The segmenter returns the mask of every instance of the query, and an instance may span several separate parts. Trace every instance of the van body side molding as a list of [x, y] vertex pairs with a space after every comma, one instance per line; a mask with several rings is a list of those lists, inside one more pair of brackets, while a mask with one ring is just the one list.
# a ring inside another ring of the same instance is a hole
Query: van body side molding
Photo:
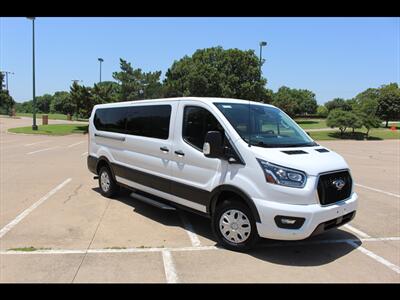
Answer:
[[111, 136], [104, 134], [95, 133], [94, 135], [95, 137], [99, 137], [111, 139], [121, 141], [125, 141], [125, 137]]

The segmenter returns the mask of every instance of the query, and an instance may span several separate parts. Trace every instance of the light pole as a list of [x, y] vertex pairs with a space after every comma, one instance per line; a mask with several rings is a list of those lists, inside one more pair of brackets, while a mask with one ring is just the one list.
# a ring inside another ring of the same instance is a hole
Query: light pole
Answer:
[[9, 90], [8, 85], [8, 74], [10, 74], [14, 75], [14, 73], [13, 72], [5, 71], [0, 71], [0, 72], [5, 74], [6, 76], [6, 90], [8, 91]]
[[98, 58], [98, 60], [100, 63], [100, 81], [99, 81], [101, 84], [101, 76], [102, 66], [102, 62], [105, 61], [101, 58]]
[[261, 73], [262, 61], [262, 47], [267, 46], [267, 42], [263, 41], [262, 40], [259, 44], [260, 48], [259, 67], [260, 77], [260, 81], [261, 79], [262, 75], [261, 77], [262, 71]]
[[38, 128], [36, 124], [36, 107], [35, 88], [35, 28], [35, 17], [28, 17], [28, 19], [32, 20], [32, 49], [33, 56], [32, 60], [33, 68], [33, 121], [32, 130], [37, 130]]

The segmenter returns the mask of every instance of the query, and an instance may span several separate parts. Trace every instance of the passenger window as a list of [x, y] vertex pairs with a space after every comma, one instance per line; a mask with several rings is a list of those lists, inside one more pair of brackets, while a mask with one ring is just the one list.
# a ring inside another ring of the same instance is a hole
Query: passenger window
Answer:
[[94, 126], [99, 130], [113, 132], [121, 133], [125, 133], [126, 127], [126, 107], [114, 107], [116, 108], [111, 108], [97, 109], [94, 118]]
[[202, 151], [203, 146], [206, 134], [209, 131], [220, 131], [224, 138], [224, 130], [215, 117], [207, 110], [203, 108], [194, 106], [187, 106], [184, 110], [183, 127], [182, 132], [182, 136], [185, 141], [199, 150]]
[[147, 106], [135, 106], [123, 107], [105, 108], [97, 109], [94, 118], [94, 124], [96, 129], [104, 131], [114, 132], [161, 139], [168, 139], [171, 113], [171, 105], [149, 105]]
[[127, 134], [156, 138], [161, 139], [168, 139], [169, 133], [170, 120], [171, 112], [171, 105], [150, 105], [148, 106], [134, 106], [126, 108], [127, 110], [127, 127], [126, 125]]

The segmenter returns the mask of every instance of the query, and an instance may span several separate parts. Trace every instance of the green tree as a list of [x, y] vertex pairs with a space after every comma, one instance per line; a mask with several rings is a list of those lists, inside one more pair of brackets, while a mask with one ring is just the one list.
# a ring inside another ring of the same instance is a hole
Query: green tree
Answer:
[[214, 48], [199, 49], [191, 56], [186, 56], [178, 61], [175, 61], [166, 73], [166, 77], [164, 81], [165, 89], [165, 95], [168, 97], [193, 96], [206, 97], [220, 97], [246, 99], [256, 101], [268, 102], [268, 92], [264, 87], [266, 83], [265, 77], [260, 79], [259, 62], [258, 58], [253, 50], [244, 51], [237, 49], [228, 49], [226, 50], [221, 47], [212, 47]]
[[369, 136], [369, 132], [371, 128], [377, 128], [379, 127], [381, 123], [381, 119], [377, 116], [377, 112], [378, 104], [377, 100], [372, 98], [364, 98], [358, 105], [356, 111], [362, 122], [362, 125], [367, 128], [366, 136], [367, 138]]
[[329, 112], [335, 109], [340, 109], [346, 111], [351, 111], [352, 109], [351, 104], [348, 103], [345, 99], [339, 98], [334, 98], [334, 99], [325, 103], [325, 107], [328, 109], [328, 113]]
[[80, 85], [76, 82], [74, 82], [70, 89], [70, 94], [71, 100], [74, 105], [75, 109], [75, 113], [76, 117], [80, 117], [87, 118], [89, 117], [94, 105], [93, 96], [92, 98], [91, 89], [92, 88], [81, 85]]
[[386, 127], [388, 127], [388, 122], [394, 120], [392, 121], [396, 121], [400, 119], [400, 91], [399, 87], [397, 83], [390, 83], [392, 84], [385, 85], [380, 88], [377, 99], [378, 99], [377, 115], [381, 118], [386, 122]]
[[318, 107], [317, 102], [315, 98], [315, 94], [308, 90], [304, 89], [292, 89], [285, 86], [281, 86], [277, 92], [272, 95], [272, 104], [280, 108], [285, 111], [288, 115], [292, 116], [299, 115], [305, 115], [312, 114], [316, 113]]
[[120, 83], [119, 96], [119, 101], [129, 101], [162, 97], [162, 93], [163, 89], [162, 85], [160, 81], [161, 71], [151, 72], [144, 73], [140, 68], [134, 70], [130, 63], [120, 58], [120, 64], [121, 72], [113, 72], [113, 78]]
[[319, 105], [317, 109], [317, 115], [320, 117], [326, 118], [327, 117], [329, 112], [327, 108], [323, 105]]
[[105, 81], [97, 84], [94, 84], [94, 86], [92, 90], [93, 102], [96, 104], [106, 103], [117, 102], [119, 96], [120, 86], [118, 83], [109, 81]]
[[333, 109], [329, 114], [327, 118], [327, 126], [331, 127], [332, 128], [339, 128], [341, 135], [343, 135], [347, 128], [357, 128], [359, 125], [359, 118], [353, 112], [341, 110], [342, 109]]
[[4, 89], [3, 88], [4, 74], [0, 72], [0, 114], [5, 114], [10, 115], [15, 104], [15, 102], [13, 98], [9, 95], [9, 91]]
[[45, 113], [47, 113], [46, 114], [50, 112], [50, 109], [51, 103], [53, 99], [52, 95], [48, 94], [43, 94], [45, 95], [36, 97], [36, 107], [38, 111], [38, 112]]
[[68, 114], [73, 115], [76, 110], [75, 104], [73, 102], [71, 98], [69, 93], [65, 91], [57, 91], [53, 96], [53, 100], [50, 107], [50, 112], [53, 113], [57, 113]]

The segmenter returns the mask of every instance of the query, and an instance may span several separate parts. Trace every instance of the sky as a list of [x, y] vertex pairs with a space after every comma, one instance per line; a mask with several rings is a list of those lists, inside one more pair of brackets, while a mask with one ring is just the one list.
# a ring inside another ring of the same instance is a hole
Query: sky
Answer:
[[[172, 63], [186, 55], [191, 55], [198, 49], [219, 46], [224, 48], [253, 49], [259, 56], [259, 41], [267, 41], [267, 46], [263, 48], [263, 56], [266, 60], [262, 68], [263, 76], [267, 78], [267, 88], [277, 91], [283, 85], [293, 88], [309, 89], [315, 93], [318, 103], [323, 103], [337, 97], [348, 99], [368, 88], [375, 87], [392, 82], [400, 83], [400, 18], [335, 18], [321, 17], [317, 18], [227, 17], [160, 17], [133, 18], [119, 17], [109, 18], [89, 17], [85, 18], [47, 17], [38, 17], [35, 22], [36, 96], [63, 90], [69, 91], [71, 80], [77, 79], [82, 80], [82, 84], [90, 86], [99, 81], [99, 57], [104, 59], [102, 67], [102, 80], [113, 80], [112, 73], [119, 70], [119, 59], [122, 58], [132, 63], [133, 67], [147, 71], [162, 70], [162, 79]], [[18, 103], [32, 99], [32, 21], [21, 17], [0, 17], [0, 70], [14, 72], [9, 77], [9, 92]]]

